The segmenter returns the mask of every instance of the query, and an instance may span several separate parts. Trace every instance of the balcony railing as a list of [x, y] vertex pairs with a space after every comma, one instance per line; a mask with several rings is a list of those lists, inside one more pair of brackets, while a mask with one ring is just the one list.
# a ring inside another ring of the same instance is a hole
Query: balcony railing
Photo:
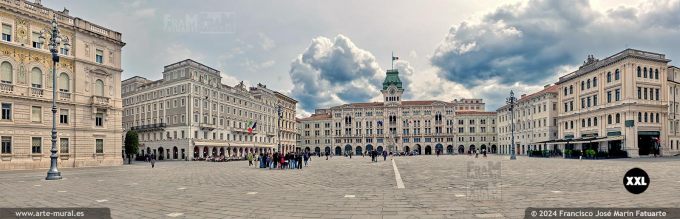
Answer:
[[214, 124], [206, 123], [200, 123], [199, 126], [201, 130], [210, 130], [210, 131], [215, 129], [216, 128], [218, 127]]
[[129, 129], [134, 130], [139, 132], [150, 131], [155, 131], [164, 130], [165, 126], [166, 128], [166, 123], [154, 123], [156, 124], [152, 124], [137, 126], [132, 127]]
[[0, 83], [0, 92], [5, 93], [13, 93], [14, 89], [14, 85], [10, 84], [2, 83]]
[[33, 96], [38, 97], [42, 97], [43, 95], [43, 90], [44, 89], [40, 88], [31, 87], [30, 90], [30, 95]]
[[92, 104], [95, 105], [109, 105], [109, 103], [110, 99], [108, 97], [98, 96], [92, 96]]
[[71, 94], [67, 92], [60, 91], [59, 94], [59, 100], [71, 100]]

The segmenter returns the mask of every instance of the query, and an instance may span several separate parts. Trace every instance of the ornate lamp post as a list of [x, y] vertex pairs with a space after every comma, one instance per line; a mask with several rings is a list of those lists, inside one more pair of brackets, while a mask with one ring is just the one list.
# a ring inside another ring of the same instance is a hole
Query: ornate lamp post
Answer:
[[[63, 179], [57, 167], [57, 157], [58, 159], [56, 143], [57, 139], [56, 121], [56, 114], [57, 110], [56, 103], [57, 96], [56, 75], [56, 63], [59, 62], [58, 49], [62, 41], [58, 28], [58, 24], [56, 20], [56, 15], [54, 15], [51, 22], [52, 28], [41, 31], [39, 39], [39, 43], [42, 45], [45, 41], [45, 35], [47, 34], [51, 35], [48, 44], [50, 52], [52, 55], [53, 66], [52, 67], [52, 91], [53, 95], [52, 102], [52, 120], [51, 143], [51, 153], [50, 157], [51, 161], [50, 168], [47, 174], [46, 180], [56, 180]], [[64, 53], [67, 53], [70, 49], [70, 44], [67, 37], [63, 36]]]
[[514, 97], [514, 93], [511, 89], [510, 95], [507, 99], [506, 97], [506, 103], [509, 104], [510, 108], [511, 120], [511, 148], [510, 153], [511, 151], [511, 155], [510, 159], [515, 161], [516, 157], [515, 152], [514, 133], [514, 105], [516, 101], [516, 98]]
[[280, 154], [282, 150], [281, 149], [281, 132], [281, 127], [282, 113], [282, 109], [281, 105], [278, 105], [277, 109], [278, 117], [278, 128], [277, 132], [278, 144], [278, 151]]

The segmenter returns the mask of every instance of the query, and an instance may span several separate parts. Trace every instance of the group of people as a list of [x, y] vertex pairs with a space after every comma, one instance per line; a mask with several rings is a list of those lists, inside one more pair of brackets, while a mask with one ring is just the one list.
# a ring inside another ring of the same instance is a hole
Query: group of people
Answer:
[[254, 166], [253, 161], [259, 161], [259, 168], [280, 169], [302, 169], [303, 166], [308, 166], [311, 161], [311, 157], [309, 152], [294, 152], [284, 153], [274, 152], [254, 155], [256, 154], [249, 153], [247, 156], [247, 160], [249, 161], [249, 166]]
[[[483, 154], [483, 157], [487, 157], [487, 154], [486, 149], [481, 149], [481, 153]], [[472, 149], [474, 150], [475, 158], [478, 158], [479, 154], [479, 150], [475, 149]], [[473, 151], [471, 150], [469, 152], [468, 150], [468, 155], [471, 156], [472, 156]]]
[[379, 152], [375, 150], [373, 150], [368, 152], [368, 154], [371, 156], [372, 162], [378, 162], [378, 157], [382, 155], [384, 161], [386, 161], [387, 155], [388, 157], [388, 152], [383, 150], [382, 153]]

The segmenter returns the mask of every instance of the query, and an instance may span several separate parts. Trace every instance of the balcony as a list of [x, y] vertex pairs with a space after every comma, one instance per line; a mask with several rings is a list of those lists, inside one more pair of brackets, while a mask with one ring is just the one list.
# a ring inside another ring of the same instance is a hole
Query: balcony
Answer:
[[14, 85], [5, 83], [0, 83], [0, 93], [13, 93], [14, 91]]
[[218, 127], [214, 124], [206, 123], [201, 123], [200, 122], [199, 127], [202, 130], [206, 130], [211, 131]]
[[40, 88], [31, 87], [30, 90], [30, 95], [34, 97], [42, 97], [43, 95], [43, 90], [44, 89]]
[[109, 105], [110, 101], [111, 100], [107, 97], [99, 96], [92, 96], [92, 105], [107, 106]]
[[139, 132], [154, 131], [159, 131], [164, 130], [165, 126], [166, 128], [166, 123], [154, 123], [156, 124], [152, 124], [137, 126], [131, 127], [130, 130], [134, 130]]
[[59, 100], [67, 101], [71, 100], [71, 94], [67, 92], [60, 91], [58, 96], [59, 98]]

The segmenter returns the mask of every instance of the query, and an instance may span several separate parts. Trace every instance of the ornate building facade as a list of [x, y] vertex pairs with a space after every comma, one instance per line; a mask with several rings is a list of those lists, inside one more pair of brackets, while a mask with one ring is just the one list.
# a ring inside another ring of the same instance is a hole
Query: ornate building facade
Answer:
[[515, 151], [517, 155], [526, 155], [527, 150], [549, 150], [553, 148], [553, 144], [548, 147], [547, 142], [558, 138], [557, 123], [557, 114], [558, 116], [557, 104], [558, 86], [554, 85], [546, 85], [543, 90], [529, 95], [521, 95], [515, 104], [514, 115], [511, 116], [510, 105], [504, 105], [497, 110], [499, 127], [498, 134], [500, 148], [499, 153], [504, 154], [510, 154], [512, 145], [511, 140], [512, 127], [511, 120], [514, 116], [515, 126]]
[[[249, 152], [257, 153], [275, 151], [289, 151], [295, 148], [295, 135], [284, 136], [289, 133], [295, 133], [295, 123], [294, 118], [296, 101], [261, 84], [248, 88], [242, 82], [234, 86], [223, 85], [219, 71], [189, 59], [163, 67], [163, 79], [153, 81], [136, 76], [122, 82], [124, 110], [122, 123], [125, 130], [134, 130], [139, 133], [141, 155], [149, 154], [161, 160], [187, 160], [211, 157], [240, 157]], [[281, 139], [281, 147], [279, 147], [279, 135]]]
[[669, 115], [669, 91], [668, 70], [668, 59], [662, 54], [632, 49], [628, 49], [601, 60], [590, 56], [578, 70], [561, 77], [557, 83], [559, 87], [558, 104], [559, 115], [558, 120], [559, 139], [554, 143], [564, 149], [571, 149], [582, 150], [589, 149], [609, 151], [610, 154], [624, 152], [630, 157], [647, 156], [659, 150], [662, 155], [671, 152], [668, 129]]
[[[382, 88], [383, 102], [351, 103], [324, 109], [317, 109], [314, 114], [309, 117], [300, 119], [300, 149], [314, 151], [318, 153], [329, 153], [337, 155], [348, 154], [361, 154], [371, 150], [395, 152], [416, 152], [422, 154], [434, 154], [438, 151], [444, 154], [465, 153], [470, 150], [480, 149], [483, 144], [485, 149], [489, 150], [496, 145], [495, 128], [495, 112], [482, 112], [484, 105], [481, 99], [469, 99], [449, 102], [434, 100], [411, 101], [403, 100], [402, 96], [405, 91], [399, 78], [398, 70], [388, 70]], [[469, 109], [461, 112], [461, 119], [474, 122], [465, 126], [463, 130], [459, 130], [456, 112], [456, 107]], [[456, 145], [460, 145], [457, 136], [466, 135], [468, 141], [461, 152]]]
[[[2, 40], [0, 40], [0, 103], [2, 107], [2, 115], [0, 119], [0, 137], [2, 148], [0, 155], [0, 169], [23, 169], [46, 168], [50, 167], [52, 117], [51, 104], [53, 98], [52, 91], [57, 88], [57, 131], [58, 167], [102, 166], [122, 165], [121, 147], [122, 143], [120, 83], [121, 77], [121, 48], [126, 44], [121, 41], [121, 33], [103, 27], [85, 20], [69, 15], [69, 10], [57, 11], [42, 6], [39, 1], [34, 2], [22, 1], [0, 1], [0, 21], [2, 25]], [[62, 46], [58, 48], [60, 60], [56, 67], [56, 88], [52, 84], [53, 79], [51, 54], [47, 45], [39, 41], [42, 31], [51, 27], [50, 22], [55, 17], [61, 33], [73, 47], [70, 51]]]

